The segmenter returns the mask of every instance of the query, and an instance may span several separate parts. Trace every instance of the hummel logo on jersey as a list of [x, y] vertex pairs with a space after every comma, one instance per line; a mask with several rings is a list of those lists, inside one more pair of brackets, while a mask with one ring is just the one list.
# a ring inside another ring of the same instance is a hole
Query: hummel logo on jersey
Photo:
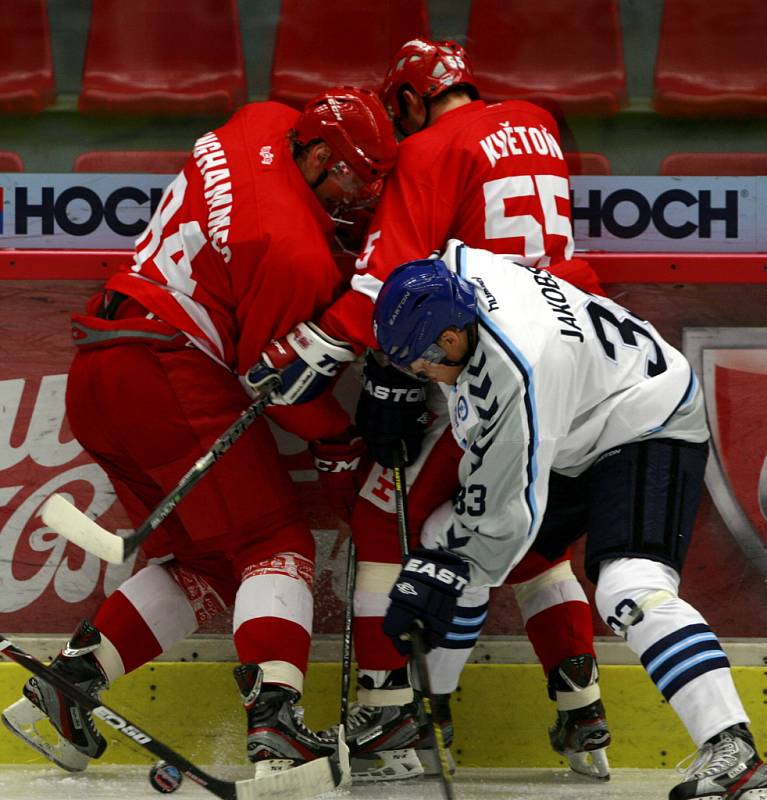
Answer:
[[261, 156], [261, 163], [265, 165], [270, 165], [274, 160], [274, 155], [271, 146], [262, 146], [259, 151], [259, 155]]
[[414, 596], [418, 596], [418, 593], [414, 587], [411, 583], [404, 582], [396, 583], [396, 588], [401, 594]]

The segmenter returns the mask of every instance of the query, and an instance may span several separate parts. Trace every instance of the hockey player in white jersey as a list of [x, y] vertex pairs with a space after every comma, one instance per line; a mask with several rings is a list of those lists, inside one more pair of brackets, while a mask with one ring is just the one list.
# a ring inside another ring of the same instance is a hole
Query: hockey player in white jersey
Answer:
[[454, 435], [465, 451], [459, 467], [461, 489], [443, 523], [424, 527], [428, 547], [411, 554], [392, 590], [384, 628], [399, 650], [409, 651], [408, 632], [418, 621], [424, 628], [429, 646], [439, 646], [465, 586], [498, 586], [534, 542], [555, 554], [585, 533], [585, 573], [596, 585], [596, 603], [603, 620], [628, 643], [699, 749], [683, 781], [671, 790], [669, 800], [716, 797], [731, 800], [767, 800], [767, 766], [760, 761], [724, 650], [703, 617], [678, 595], [679, 580], [701, 494], [709, 439], [701, 390], [688, 361], [646, 322], [610, 300], [585, 293], [543, 270], [512, 265], [512, 258], [470, 248], [453, 239], [441, 258], [404, 263], [386, 279], [376, 301], [375, 326], [380, 347], [396, 366], [446, 385]]

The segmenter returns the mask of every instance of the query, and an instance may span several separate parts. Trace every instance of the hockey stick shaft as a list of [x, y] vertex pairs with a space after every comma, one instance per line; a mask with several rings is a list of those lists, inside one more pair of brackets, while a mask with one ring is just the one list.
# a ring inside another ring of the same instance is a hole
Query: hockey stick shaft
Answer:
[[343, 726], [347, 726], [352, 662], [352, 631], [354, 592], [356, 580], [356, 548], [350, 536], [348, 546], [346, 570], [345, 603], [342, 651], [341, 694], [340, 713], [340, 721]]
[[211, 447], [191, 468], [181, 479], [171, 492], [166, 496], [143, 523], [129, 536], [125, 539], [124, 550], [126, 558], [135, 551], [138, 547], [167, 517], [184, 497], [220, 458], [227, 452], [262, 414], [269, 403], [269, 394], [279, 386], [280, 378], [276, 376], [264, 386], [264, 394], [247, 407], [240, 415], [214, 443]]
[[[414, 626], [410, 633], [413, 655], [413, 661], [420, 686], [424, 708], [433, 732], [436, 751], [440, 768], [440, 783], [446, 800], [455, 800], [455, 795], [442, 728], [433, 711], [433, 695], [422, 629]], [[393, 451], [393, 477], [399, 537], [403, 562], [408, 558], [410, 550], [410, 535], [407, 508], [407, 494], [402, 445], [398, 442]]]
[[42, 509], [43, 520], [61, 535], [102, 558], [113, 563], [120, 563], [126, 560], [140, 545], [169, 515], [189, 492], [219, 459], [227, 452], [262, 414], [269, 402], [269, 395], [279, 384], [279, 378], [275, 376], [264, 388], [264, 394], [245, 409], [229, 427], [195, 463], [131, 535], [121, 538], [100, 527], [76, 509], [61, 496], [53, 495]]

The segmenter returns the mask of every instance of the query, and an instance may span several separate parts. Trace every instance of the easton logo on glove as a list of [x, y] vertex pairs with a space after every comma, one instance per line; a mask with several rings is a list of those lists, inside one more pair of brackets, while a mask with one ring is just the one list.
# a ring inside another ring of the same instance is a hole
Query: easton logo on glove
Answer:
[[389, 401], [393, 403], [423, 403], [426, 398], [426, 390], [425, 386], [421, 386], [410, 388], [383, 385], [379, 383], [374, 383], [371, 379], [366, 379], [363, 385], [364, 391], [374, 399], [384, 401]]
[[408, 572], [422, 576], [427, 576], [448, 586], [452, 586], [459, 595], [461, 593], [468, 582], [467, 578], [459, 575], [451, 569], [447, 567], [437, 565], [434, 561], [415, 558], [410, 558], [403, 567], [402, 573]]
[[396, 589], [402, 594], [414, 596], [418, 596], [418, 593], [413, 585], [413, 584], [405, 582], [397, 582], [396, 585]]

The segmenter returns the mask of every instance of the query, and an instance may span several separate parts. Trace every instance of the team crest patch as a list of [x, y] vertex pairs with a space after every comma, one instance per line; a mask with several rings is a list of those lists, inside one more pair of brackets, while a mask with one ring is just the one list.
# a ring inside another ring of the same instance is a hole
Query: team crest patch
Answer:
[[701, 380], [712, 437], [712, 447], [706, 471], [706, 484], [719, 513], [749, 559], [763, 575], [767, 577], [767, 425], [765, 421], [765, 399], [767, 395], [767, 328], [706, 327], [685, 329], [684, 334], [684, 352]]

